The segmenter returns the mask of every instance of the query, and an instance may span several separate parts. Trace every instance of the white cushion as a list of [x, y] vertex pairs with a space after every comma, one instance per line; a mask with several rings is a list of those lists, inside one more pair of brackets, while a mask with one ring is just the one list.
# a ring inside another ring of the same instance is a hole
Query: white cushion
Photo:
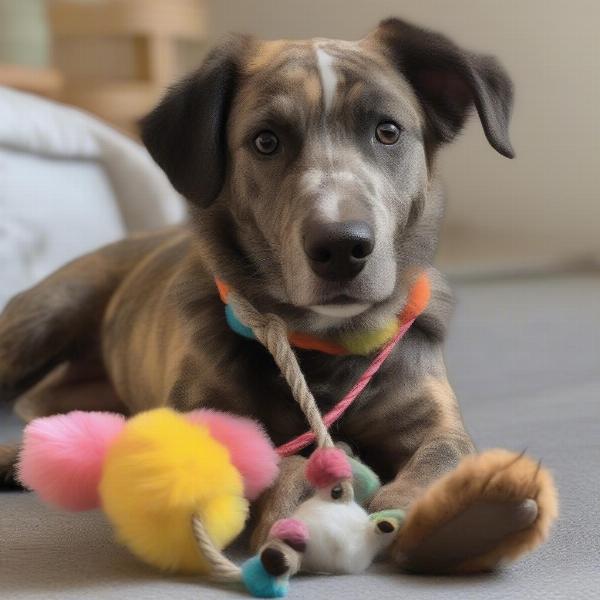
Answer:
[[185, 215], [184, 204], [165, 176], [142, 146], [84, 112], [37, 97], [0, 87], [0, 309], [11, 296], [36, 282], [66, 262], [84, 253], [123, 237], [129, 231], [154, 229], [180, 221]]
[[74, 257], [121, 238], [126, 232], [110, 183], [103, 168], [97, 162], [71, 159], [54, 159], [0, 148], [0, 276], [2, 280], [0, 287], [0, 307], [15, 292], [31, 285]]

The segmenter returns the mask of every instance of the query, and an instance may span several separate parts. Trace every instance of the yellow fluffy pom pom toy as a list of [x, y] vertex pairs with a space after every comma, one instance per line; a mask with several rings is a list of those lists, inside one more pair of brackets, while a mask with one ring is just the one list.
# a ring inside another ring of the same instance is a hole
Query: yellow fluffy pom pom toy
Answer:
[[212, 437], [207, 428], [193, 425], [167, 408], [144, 413], [133, 418], [108, 451], [99, 490], [104, 510], [116, 528], [119, 539], [144, 561], [162, 569], [206, 573], [210, 569], [198, 550], [190, 524], [193, 515], [199, 515], [214, 544], [222, 549], [242, 531], [247, 515], [248, 506], [243, 494], [243, 482], [240, 474], [231, 463], [227, 449]]

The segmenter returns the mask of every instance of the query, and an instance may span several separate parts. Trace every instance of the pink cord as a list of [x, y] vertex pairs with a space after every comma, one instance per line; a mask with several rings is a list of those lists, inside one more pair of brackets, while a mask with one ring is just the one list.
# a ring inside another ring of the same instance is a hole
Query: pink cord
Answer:
[[[413, 323], [415, 318], [412, 319], [401, 326], [394, 337], [385, 345], [373, 361], [350, 390], [329, 412], [324, 415], [323, 420], [325, 424], [328, 428], [343, 415], [347, 409], [367, 385], [389, 355], [396, 345], [404, 336]], [[276, 448], [277, 453], [281, 456], [289, 456], [296, 453], [310, 444], [315, 440], [315, 436], [312, 431], [308, 431]]]

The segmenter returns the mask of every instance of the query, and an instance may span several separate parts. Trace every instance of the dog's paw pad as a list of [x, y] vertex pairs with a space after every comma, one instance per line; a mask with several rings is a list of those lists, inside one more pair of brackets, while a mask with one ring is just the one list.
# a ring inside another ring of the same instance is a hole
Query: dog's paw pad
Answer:
[[441, 572], [452, 570], [457, 566], [475, 557], [485, 555], [511, 536], [530, 527], [536, 520], [538, 513], [538, 506], [535, 500], [527, 499], [515, 502], [485, 502], [475, 503], [433, 532], [406, 555], [404, 565], [407, 569], [422, 572]]

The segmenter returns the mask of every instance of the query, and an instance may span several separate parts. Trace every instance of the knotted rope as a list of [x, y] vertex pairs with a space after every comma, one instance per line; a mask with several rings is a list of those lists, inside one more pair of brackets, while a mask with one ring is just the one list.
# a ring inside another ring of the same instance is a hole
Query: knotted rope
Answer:
[[[429, 301], [429, 282], [423, 275], [412, 289], [403, 312], [402, 324], [393, 338], [381, 350], [369, 367], [337, 406], [323, 417], [320, 412], [316, 401], [308, 386], [288, 338], [287, 329], [283, 320], [274, 314], [262, 314], [246, 299], [232, 290], [229, 294], [229, 301], [240, 321], [252, 330], [258, 341], [268, 350], [288, 384], [294, 398], [304, 414], [310, 427], [310, 431], [278, 449], [282, 455], [288, 455], [314, 440], [319, 448], [335, 446], [327, 428], [332, 422], [336, 420], [365, 387]], [[211, 578], [216, 581], [225, 582], [239, 582], [243, 579], [242, 569], [229, 560], [214, 544], [205, 528], [199, 515], [194, 515], [192, 519], [193, 533], [199, 548], [211, 569]]]

